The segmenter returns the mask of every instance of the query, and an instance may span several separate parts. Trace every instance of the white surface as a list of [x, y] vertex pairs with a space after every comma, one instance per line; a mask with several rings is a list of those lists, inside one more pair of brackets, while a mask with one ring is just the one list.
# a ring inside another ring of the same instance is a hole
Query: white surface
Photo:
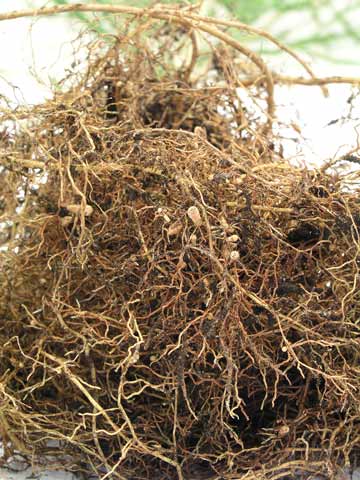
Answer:
[[[44, 17], [36, 19], [25, 18], [0, 22], [0, 40], [2, 47], [2, 61], [0, 67], [0, 93], [13, 97], [22, 102], [31, 103], [39, 102], [51, 92], [47, 86], [54, 77], [60, 77], [64, 65], [68, 64], [71, 57], [71, 47], [69, 42], [74, 38], [74, 31], [69, 27], [70, 23], [63, 14], [55, 17]], [[0, 12], [27, 8], [29, 2], [22, 0], [0, 0]], [[39, 6], [44, 5], [44, 2], [30, 2], [34, 5]], [[11, 85], [17, 87], [14, 91]]]
[[[0, 40], [2, 47], [2, 60], [0, 68], [0, 93], [26, 103], [37, 103], [51, 93], [47, 85], [55, 78], [61, 78], [64, 66], [71, 64], [71, 40], [75, 38], [76, 23], [71, 23], [67, 17], [59, 16], [50, 18], [13, 20], [0, 23]], [[319, 88], [307, 87], [282, 88], [277, 95], [278, 102], [282, 105], [279, 116], [291, 118], [302, 128], [302, 132], [306, 139], [306, 144], [301, 146], [301, 150], [290, 142], [286, 150], [290, 156], [295, 155], [307, 163], [318, 163], [341, 153], [345, 153], [356, 145], [360, 122], [345, 126], [339, 122], [331, 126], [325, 125], [345, 114], [347, 106], [346, 102], [351, 90], [348, 86], [334, 86], [329, 89], [331, 94], [329, 98], [324, 99]], [[31, 471], [16, 474], [0, 468], [0, 480], [24, 480], [28, 478], [59, 480], [73, 480], [73, 475], [64, 473], [44, 472], [40, 476], [30, 477]], [[318, 75], [343, 75], [360, 76], [360, 67], [343, 67], [321, 64], [312, 66]], [[0, 12], [28, 7], [30, 3], [23, 0], [0, 0]], [[31, 1], [32, 6], [42, 7], [46, 2], [38, 1]], [[360, 474], [358, 470], [355, 477], [359, 480]], [[360, 52], [354, 52], [355, 57]], [[286, 69], [286, 74], [292, 74]], [[36, 71], [37, 79], [33, 75]], [[360, 107], [358, 113], [360, 118]]]

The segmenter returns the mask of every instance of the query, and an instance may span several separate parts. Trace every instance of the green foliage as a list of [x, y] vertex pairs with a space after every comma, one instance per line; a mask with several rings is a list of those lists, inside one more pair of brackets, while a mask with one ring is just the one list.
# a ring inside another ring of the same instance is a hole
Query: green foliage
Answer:
[[[351, 50], [358, 47], [360, 36], [354, 25], [354, 18], [360, 19], [360, 0], [344, 0], [340, 2], [336, 0], [206, 0], [203, 4], [202, 12], [206, 14], [219, 14], [238, 19], [243, 22], [265, 29], [292, 48], [305, 51], [310, 54], [316, 52], [316, 56], [333, 62], [359, 64], [359, 60], [352, 58]], [[103, 32], [108, 32], [114, 30], [115, 24], [111, 15], [96, 15], [101, 21], [95, 21], [92, 15], [76, 12], [70, 15], [91, 27]], [[94, 0], [100, 4], [128, 4], [132, 6], [143, 7], [153, 5], [157, 3], [167, 4], [182, 3], [190, 4], [199, 3], [194, 0], [130, 0]], [[261, 49], [263, 54], [274, 54], [279, 51], [270, 46], [245, 35], [234, 30], [232, 34], [241, 38], [243, 42], [253, 43], [253, 48]], [[337, 58], [334, 53], [340, 42], [347, 42], [349, 57]], [[53, 0], [53, 4], [61, 5], [72, 3], [71, 0]], [[90, 0], [82, 0], [86, 3], [95, 3]]]

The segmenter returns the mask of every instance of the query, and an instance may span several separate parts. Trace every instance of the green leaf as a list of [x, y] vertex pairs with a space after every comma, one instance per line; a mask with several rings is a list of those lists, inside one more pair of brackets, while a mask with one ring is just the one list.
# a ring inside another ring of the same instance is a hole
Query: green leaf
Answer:
[[[207, 8], [207, 13], [216, 14], [221, 6], [222, 14], [225, 8], [228, 12], [228, 17], [236, 17], [241, 21], [265, 29], [292, 48], [309, 52], [315, 49], [323, 51], [323, 55], [334, 60], [332, 55], [328, 54], [332, 48], [335, 52], [337, 42], [344, 41], [352, 43], [355, 50], [359, 42], [360, 35], [349, 18], [350, 13], [352, 18], [360, 14], [360, 0], [354, 0], [350, 3], [346, 2], [339, 8], [339, 0], [213, 0]], [[95, 21], [92, 14], [73, 12], [68, 14], [77, 19], [89, 27], [103, 33], [113, 32], [116, 27], [116, 23], [111, 15], [97, 14]], [[254, 48], [261, 48], [262, 53], [275, 54], [277, 50], [253, 37], [246, 37], [239, 31], [231, 30], [232, 34], [243, 41], [250, 42]], [[100, 5], [109, 3], [142, 7], [153, 5], [155, 0], [96, 0]], [[52, 0], [54, 5], [63, 5], [73, 3], [69, 0]], [[298, 13], [301, 20], [294, 29], [293, 19]], [[174, 0], [163, 0], [158, 3], [168, 4], [174, 2]], [[291, 18], [288, 30], [282, 26]], [[187, 0], [186, 3], [196, 3], [196, 0]], [[85, 0], [85, 3], [93, 3], [94, 0]], [[175, 3], [185, 3], [185, 1], [175, 0]], [[354, 60], [358, 65], [359, 61]]]

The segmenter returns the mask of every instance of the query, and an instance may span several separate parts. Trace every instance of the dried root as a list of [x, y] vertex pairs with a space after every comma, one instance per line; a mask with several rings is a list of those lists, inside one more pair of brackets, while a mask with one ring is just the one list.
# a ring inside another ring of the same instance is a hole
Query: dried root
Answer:
[[[162, 9], [146, 10], [142, 18], [130, 18], [113, 40], [99, 38], [89, 46], [87, 63], [63, 81], [63, 93], [55, 93], [52, 101], [30, 108], [1, 108], [0, 230], [2, 249], [0, 260], [0, 429], [7, 457], [17, 452], [34, 464], [64, 465], [71, 470], [117, 479], [178, 478], [280, 478], [302, 471], [329, 475], [340, 466], [348, 465], [359, 453], [359, 261], [360, 205], [357, 187], [345, 188], [358, 181], [358, 173], [347, 175], [338, 169], [313, 171], [294, 167], [281, 157], [281, 143], [270, 130], [274, 119], [273, 84], [277, 79], [259, 57], [230, 40], [216, 21], [201, 20], [193, 10]], [[236, 61], [239, 52], [252, 61], [265, 80], [246, 84], [256, 70]], [[210, 50], [205, 67], [197, 43], [205, 31]], [[137, 14], [131, 7], [108, 7], [112, 11]], [[210, 46], [209, 33], [224, 42], [225, 46]], [[239, 99], [239, 88], [249, 97], [246, 107]], [[56, 13], [54, 7], [37, 13]]]

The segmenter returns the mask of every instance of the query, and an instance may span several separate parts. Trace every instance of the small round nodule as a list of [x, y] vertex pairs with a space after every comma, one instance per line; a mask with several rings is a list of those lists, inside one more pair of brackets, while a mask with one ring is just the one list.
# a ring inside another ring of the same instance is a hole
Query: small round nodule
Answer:
[[286, 436], [289, 433], [290, 429], [288, 425], [283, 425], [279, 428], [278, 433], [280, 437], [282, 437]]
[[230, 236], [227, 239], [228, 242], [235, 243], [239, 240], [239, 236], [235, 234]]
[[194, 234], [192, 234], [189, 239], [191, 244], [194, 245], [197, 243], [197, 236]]
[[169, 226], [167, 232], [169, 237], [178, 235], [182, 231], [183, 227], [181, 223], [179, 222], [175, 222]]
[[234, 262], [239, 260], [240, 256], [239, 252], [237, 250], [233, 250], [232, 252], [231, 250], [229, 257], [231, 262]]
[[61, 217], [60, 222], [63, 227], [67, 227], [68, 226], [73, 222], [73, 218], [70, 216], [63, 216], [65, 217]]
[[192, 206], [187, 210], [187, 214], [194, 224], [199, 227], [200, 226], [203, 224], [202, 219], [199, 210], [196, 206]]
[[69, 204], [71, 205], [66, 205], [66, 210], [67, 208], [68, 212], [78, 215], [82, 213], [86, 216], [88, 216], [92, 215], [93, 211], [93, 207], [89, 205], [85, 205], [83, 209], [83, 206], [79, 204]]

